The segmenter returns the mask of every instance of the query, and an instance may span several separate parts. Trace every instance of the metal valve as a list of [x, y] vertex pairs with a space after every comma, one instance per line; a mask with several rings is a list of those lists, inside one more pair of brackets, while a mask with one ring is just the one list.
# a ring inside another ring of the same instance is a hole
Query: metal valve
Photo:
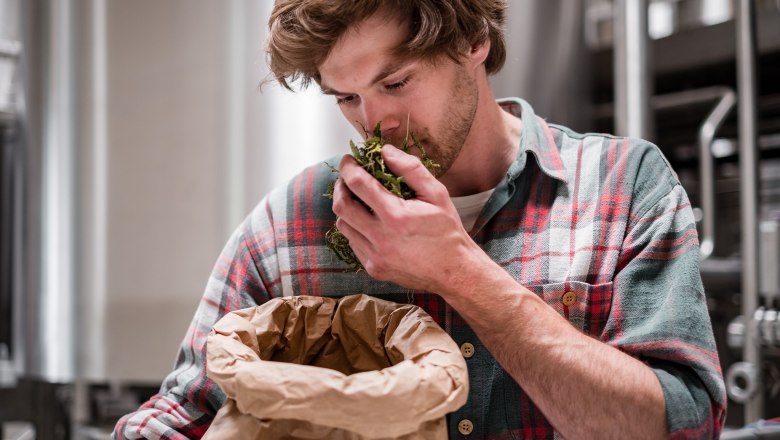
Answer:
[[765, 354], [770, 355], [780, 354], [780, 311], [773, 309], [767, 309], [760, 306], [754, 313], [752, 322], [746, 323], [742, 315], [738, 316], [731, 321], [727, 329], [727, 343], [730, 348], [737, 349], [744, 347], [745, 341], [745, 324], [755, 325], [757, 341], [753, 341], [765, 350]]
[[759, 377], [757, 369], [753, 364], [744, 362], [739, 362], [732, 365], [728, 370], [726, 377], [726, 386], [729, 397], [736, 402], [742, 404], [748, 401], [756, 392], [759, 388]]

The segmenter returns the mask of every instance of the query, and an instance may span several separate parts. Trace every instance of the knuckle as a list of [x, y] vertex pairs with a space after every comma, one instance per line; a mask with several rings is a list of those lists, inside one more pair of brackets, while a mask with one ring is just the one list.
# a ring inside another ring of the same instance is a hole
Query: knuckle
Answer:
[[385, 222], [389, 228], [394, 229], [401, 227], [405, 224], [404, 217], [400, 210], [394, 209], [390, 209], [385, 212], [384, 218]]
[[354, 173], [347, 173], [342, 176], [345, 184], [351, 191], [363, 189], [367, 184], [364, 174]]
[[422, 164], [419, 159], [414, 156], [410, 155], [406, 155], [398, 159], [398, 170], [400, 174], [405, 174], [411, 172], [417, 172], [418, 168], [422, 168]]
[[372, 278], [376, 278], [377, 273], [377, 269], [374, 261], [369, 259], [369, 260], [364, 261], [362, 262], [363, 266], [366, 271]]
[[[383, 222], [387, 229], [394, 232], [394, 236], [405, 236], [410, 234], [414, 226], [417, 221], [414, 216], [407, 215], [407, 214], [404, 210], [396, 208], [387, 210], [384, 215]], [[393, 241], [391, 239], [390, 243], [386, 243], [389, 248]]]
[[392, 240], [387, 238], [384, 234], [378, 234], [373, 238], [374, 246], [380, 255], [386, 255], [391, 248]]
[[450, 199], [449, 192], [443, 183], [435, 179], [432, 182], [432, 188], [431, 193], [437, 202], [442, 203], [449, 202]]
[[383, 281], [385, 278], [385, 269], [383, 264], [375, 259], [371, 259], [363, 263], [364, 267], [367, 273], [373, 278], [377, 280]]
[[338, 197], [334, 196], [332, 207], [333, 212], [339, 217], [344, 213], [345, 207], [345, 202], [343, 198], [344, 197]]

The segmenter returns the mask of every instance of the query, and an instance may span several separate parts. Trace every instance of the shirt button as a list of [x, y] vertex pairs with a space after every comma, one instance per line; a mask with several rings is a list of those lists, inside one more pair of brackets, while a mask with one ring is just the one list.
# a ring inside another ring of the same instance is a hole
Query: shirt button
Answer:
[[475, 353], [475, 348], [473, 344], [468, 342], [466, 342], [461, 345], [460, 349], [463, 356], [467, 359], [472, 357]]
[[464, 419], [458, 422], [458, 429], [461, 435], [468, 435], [472, 433], [474, 428], [473, 423], [468, 419]]
[[569, 291], [564, 294], [562, 298], [562, 303], [566, 306], [571, 306], [575, 304], [577, 299], [577, 295], [573, 292]]

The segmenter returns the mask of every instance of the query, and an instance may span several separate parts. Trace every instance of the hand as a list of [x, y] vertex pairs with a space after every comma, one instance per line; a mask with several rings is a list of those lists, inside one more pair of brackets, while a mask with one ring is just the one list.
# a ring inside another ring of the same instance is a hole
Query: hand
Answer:
[[[429, 173], [415, 156], [409, 155], [390, 145], [385, 145], [382, 151], [386, 165], [397, 175], [403, 176], [405, 181], [416, 193], [415, 199], [405, 200], [389, 192], [350, 156], [345, 156], [339, 166], [340, 178], [335, 185], [333, 211], [338, 216], [337, 227], [349, 240], [351, 247], [369, 274], [375, 279], [392, 282], [410, 288], [427, 290], [439, 293], [451, 288], [470, 263], [472, 257], [480, 255], [488, 258], [466, 232], [444, 186]], [[369, 206], [370, 210], [355, 199], [353, 194]]]

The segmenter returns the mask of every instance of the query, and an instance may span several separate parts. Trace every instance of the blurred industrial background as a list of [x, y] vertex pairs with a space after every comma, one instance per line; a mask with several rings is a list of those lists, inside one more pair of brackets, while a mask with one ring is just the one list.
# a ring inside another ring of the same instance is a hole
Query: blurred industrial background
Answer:
[[[262, 196], [305, 166], [345, 152], [348, 140], [360, 137], [341, 117], [332, 98], [321, 95], [316, 87], [293, 94], [272, 83], [258, 87], [268, 76], [263, 47], [271, 0], [0, 0], [0, 439], [106, 438], [115, 421], [155, 392], [171, 365], [214, 263], [229, 234]], [[575, 129], [645, 137], [657, 143], [675, 168], [696, 209], [702, 246], [701, 269], [730, 396], [727, 425], [732, 429], [780, 416], [780, 160], [780, 0], [510, 0], [508, 27], [508, 63], [492, 80], [497, 96], [522, 96], [546, 119]]]

